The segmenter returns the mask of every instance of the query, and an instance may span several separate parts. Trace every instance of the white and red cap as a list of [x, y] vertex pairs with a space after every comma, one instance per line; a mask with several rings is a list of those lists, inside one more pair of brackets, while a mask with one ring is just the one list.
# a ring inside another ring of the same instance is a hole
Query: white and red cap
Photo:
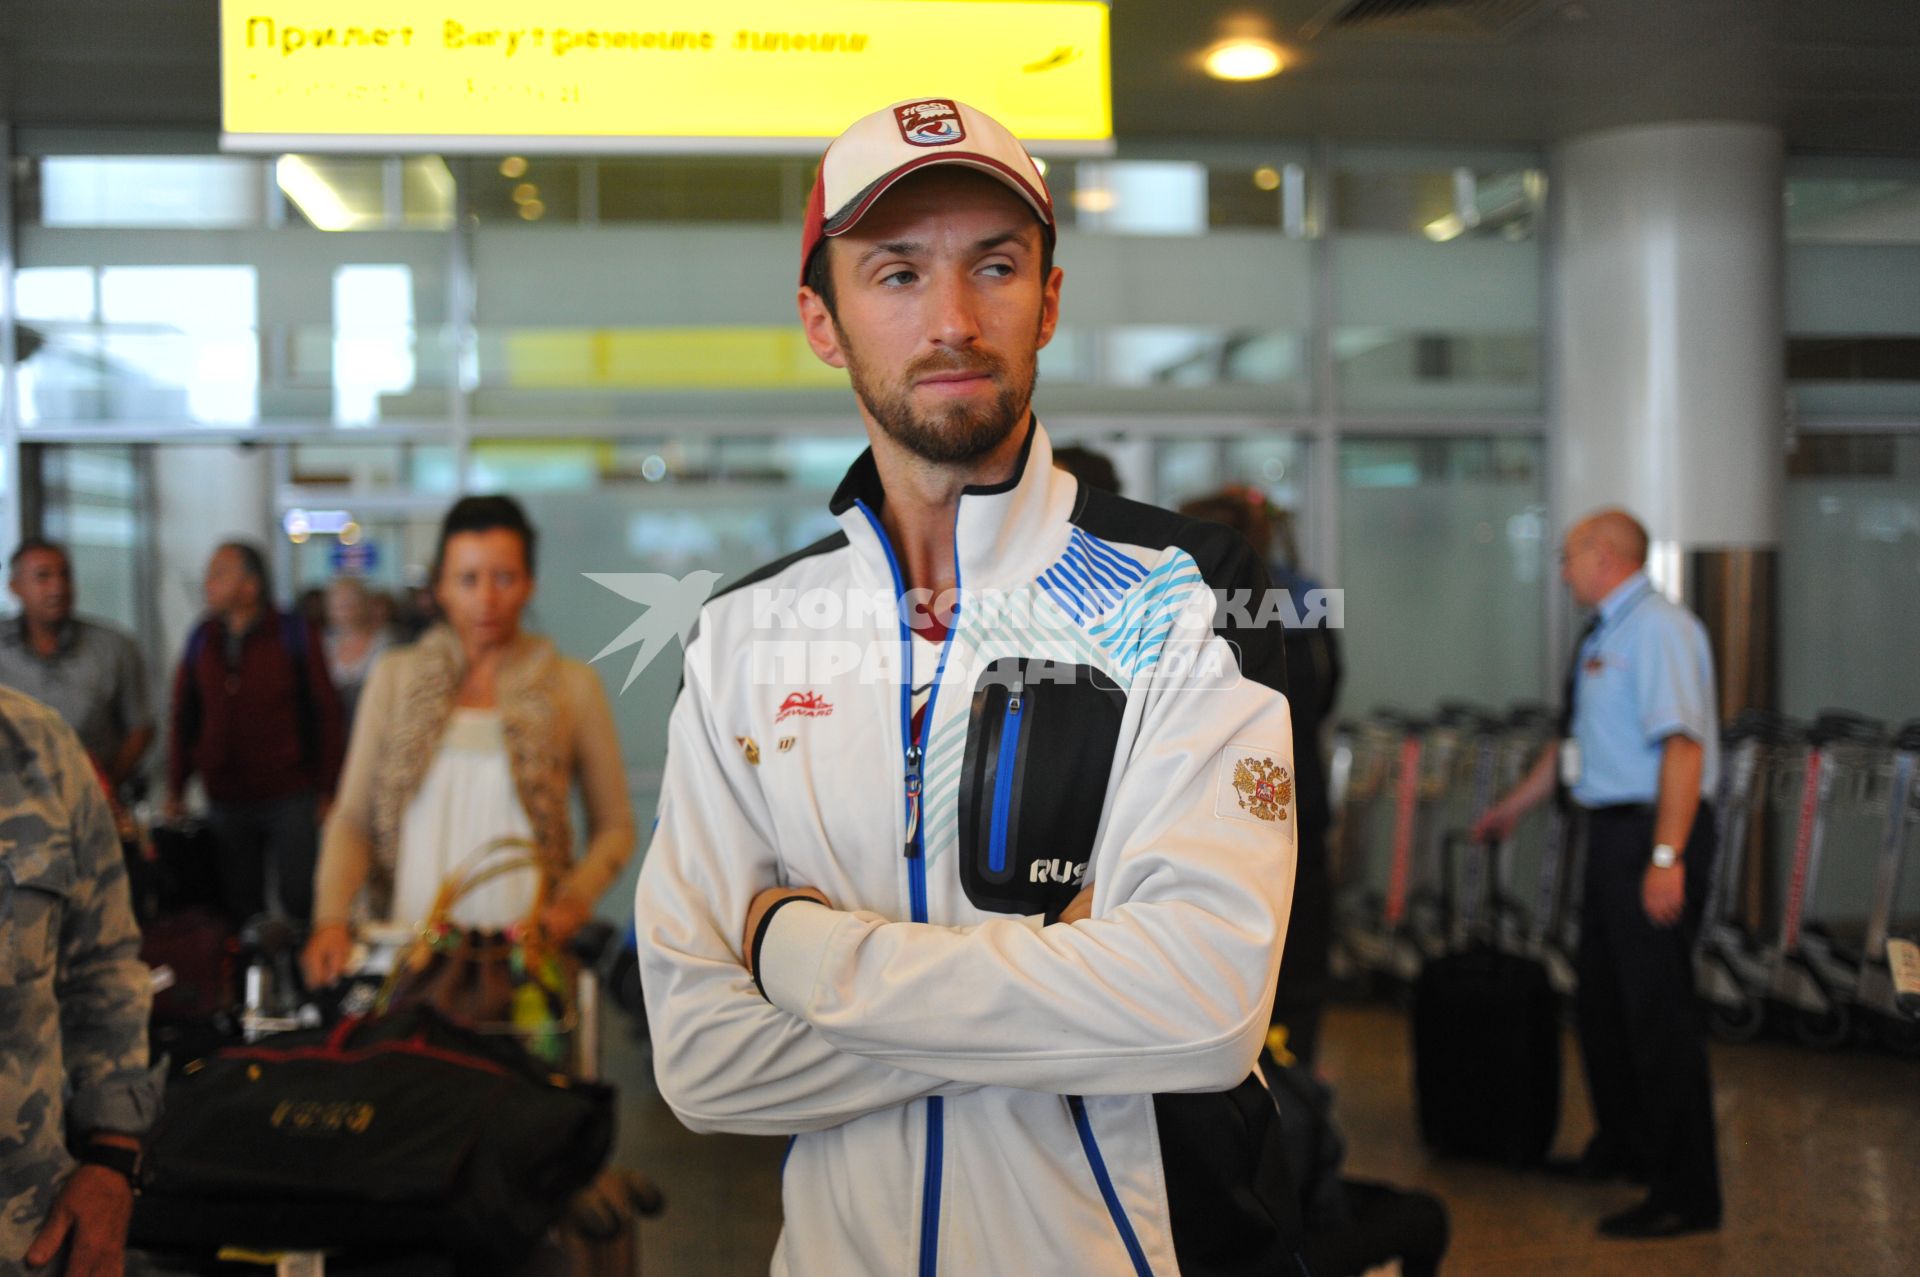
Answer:
[[802, 283], [811, 257], [824, 240], [847, 232], [898, 181], [910, 173], [936, 165], [960, 165], [984, 172], [1003, 182], [1029, 202], [1051, 242], [1055, 229], [1051, 198], [1038, 167], [1019, 141], [1002, 125], [982, 111], [948, 98], [923, 98], [903, 101], [857, 120], [830, 144], [822, 159], [807, 207], [801, 262]]

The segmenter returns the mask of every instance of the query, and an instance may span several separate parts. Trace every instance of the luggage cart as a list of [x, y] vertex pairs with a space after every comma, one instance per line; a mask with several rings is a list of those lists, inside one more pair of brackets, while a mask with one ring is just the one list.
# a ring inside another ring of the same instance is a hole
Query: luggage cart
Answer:
[[1367, 832], [1366, 810], [1377, 795], [1387, 755], [1383, 750], [1369, 750], [1370, 734], [1365, 724], [1352, 719], [1337, 721], [1330, 738], [1328, 784], [1331, 825], [1327, 835], [1333, 923], [1329, 949], [1329, 973], [1336, 987], [1354, 987], [1360, 976], [1360, 964], [1349, 943], [1348, 932], [1362, 923], [1357, 898], [1364, 897], [1364, 845]]
[[[1482, 707], [1463, 702], [1442, 703], [1435, 719], [1454, 741], [1451, 774], [1435, 803], [1435, 818], [1428, 823], [1444, 845], [1448, 830], [1470, 830], [1497, 797], [1506, 721]], [[1485, 847], [1466, 838], [1468, 855], [1448, 857], [1442, 844], [1437, 865], [1442, 890], [1464, 906], [1452, 912], [1455, 925], [1445, 930], [1445, 944], [1449, 952], [1465, 943], [1467, 935], [1483, 929], [1493, 946], [1511, 948], [1515, 930], [1512, 923], [1517, 905], [1505, 891], [1504, 858], [1495, 856]]]
[[1339, 815], [1330, 849], [1337, 921], [1329, 965], [1336, 979], [1362, 992], [1382, 962], [1387, 942], [1381, 919], [1393, 821], [1393, 794], [1402, 736], [1398, 715], [1379, 710], [1363, 719], [1343, 721], [1336, 733], [1331, 757], [1330, 790]]
[[1348, 788], [1344, 899], [1349, 922], [1341, 930], [1343, 947], [1358, 975], [1390, 977], [1407, 984], [1416, 976], [1423, 957], [1409, 935], [1408, 917], [1424, 762], [1424, 735], [1428, 725], [1421, 719], [1389, 709], [1377, 710], [1356, 732], [1353, 768]]
[[1449, 951], [1453, 927], [1445, 903], [1457, 884], [1447, 880], [1451, 871], [1444, 844], [1449, 829], [1457, 823], [1455, 809], [1470, 801], [1474, 738], [1480, 727], [1480, 717], [1459, 702], [1443, 703], [1434, 717], [1425, 723], [1416, 775], [1414, 824], [1405, 871], [1403, 929], [1412, 946], [1411, 961], [1402, 961], [1393, 974], [1411, 983], [1424, 961]]
[[1770, 998], [1790, 1013], [1793, 1032], [1804, 1044], [1830, 1050], [1849, 1042], [1853, 1027], [1853, 998], [1863, 963], [1861, 952], [1810, 919], [1827, 850], [1830, 823], [1840, 802], [1857, 809], [1868, 801], [1870, 784], [1885, 746], [1883, 725], [1858, 715], [1830, 710], [1819, 716], [1809, 733], [1800, 775], [1799, 810], [1789, 882], [1778, 941], [1770, 960]]
[[[1562, 997], [1571, 996], [1575, 983], [1572, 955], [1577, 947], [1578, 875], [1573, 872], [1577, 849], [1572, 844], [1574, 823], [1561, 803], [1551, 801], [1528, 813], [1514, 829], [1500, 862], [1505, 880], [1501, 888], [1507, 926], [1506, 947], [1545, 963], [1553, 989]], [[1520, 702], [1509, 708], [1501, 738], [1496, 791], [1505, 793], [1519, 783], [1557, 735], [1558, 712], [1542, 703]], [[1531, 882], [1531, 903], [1523, 906], [1518, 893]]]
[[1906, 723], [1894, 738], [1890, 773], [1887, 778], [1885, 820], [1875, 874], [1874, 893], [1854, 1002], [1870, 1016], [1884, 1045], [1901, 1054], [1920, 1054], [1920, 1025], [1904, 1013], [1889, 957], [1892, 932], [1897, 920], [1904, 863], [1916, 824], [1920, 826], [1920, 718]]
[[1892, 938], [1887, 941], [1885, 952], [1886, 963], [1891, 973], [1891, 979], [1899, 1012], [1911, 1022], [1920, 1024], [1920, 944], [1905, 938]]
[[1722, 734], [1722, 769], [1715, 800], [1718, 839], [1695, 957], [1696, 988], [1706, 1005], [1710, 1031], [1729, 1043], [1752, 1041], [1763, 1029], [1772, 978], [1768, 960], [1756, 936], [1737, 921], [1747, 850], [1752, 839], [1756, 814], [1766, 808], [1775, 755], [1800, 729], [1768, 710], [1747, 710], [1738, 715]]

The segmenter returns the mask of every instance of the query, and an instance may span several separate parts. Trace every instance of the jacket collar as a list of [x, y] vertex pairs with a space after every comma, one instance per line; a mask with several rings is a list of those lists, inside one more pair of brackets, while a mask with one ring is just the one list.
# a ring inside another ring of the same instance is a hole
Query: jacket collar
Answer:
[[[1077, 493], [1077, 480], [1054, 468], [1050, 438], [1035, 416], [1030, 415], [1025, 438], [1011, 477], [1000, 484], [967, 486], [960, 499], [955, 532], [958, 582], [962, 590], [1015, 589], [1027, 584], [1060, 554], [1068, 534], [1068, 523]], [[862, 563], [879, 583], [893, 583], [892, 552], [878, 519], [887, 498], [870, 448], [853, 463], [829, 504]]]

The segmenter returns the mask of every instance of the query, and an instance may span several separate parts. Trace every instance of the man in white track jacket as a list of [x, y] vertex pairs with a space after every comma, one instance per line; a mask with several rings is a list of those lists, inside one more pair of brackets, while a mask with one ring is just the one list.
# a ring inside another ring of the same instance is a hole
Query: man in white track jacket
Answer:
[[819, 358], [849, 370], [871, 443], [831, 501], [843, 531], [753, 574], [708, 602], [688, 645], [655, 835], [636, 893], [641, 966], [661, 1093], [692, 1129], [793, 1136], [783, 1174], [785, 1229], [771, 1266], [777, 1275], [1106, 1273], [1271, 1276], [1292, 1268], [1288, 1191], [1270, 1101], [1253, 1070], [1266, 1030], [1293, 882], [1295, 813], [1280, 624], [1262, 609], [1269, 577], [1259, 555], [1229, 531], [1084, 487], [1051, 465], [1051, 443], [1030, 410], [1037, 350], [1052, 337], [1060, 302], [1051, 200], [1024, 148], [992, 118], [946, 98], [900, 103], [853, 124], [824, 156], [802, 248], [801, 320]]

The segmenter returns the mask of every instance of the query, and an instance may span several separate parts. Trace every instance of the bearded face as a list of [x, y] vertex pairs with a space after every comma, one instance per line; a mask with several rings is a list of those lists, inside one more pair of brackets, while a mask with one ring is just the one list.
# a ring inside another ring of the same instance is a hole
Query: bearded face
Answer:
[[[887, 435], [917, 457], [935, 464], [961, 464], [993, 453], [1023, 421], [1037, 378], [1037, 348], [1027, 345], [1017, 363], [982, 349], [931, 351], [894, 374], [863, 357], [861, 349], [842, 331], [838, 332], [856, 396]], [[991, 383], [991, 393], [962, 395], [937, 388], [983, 378]]]

